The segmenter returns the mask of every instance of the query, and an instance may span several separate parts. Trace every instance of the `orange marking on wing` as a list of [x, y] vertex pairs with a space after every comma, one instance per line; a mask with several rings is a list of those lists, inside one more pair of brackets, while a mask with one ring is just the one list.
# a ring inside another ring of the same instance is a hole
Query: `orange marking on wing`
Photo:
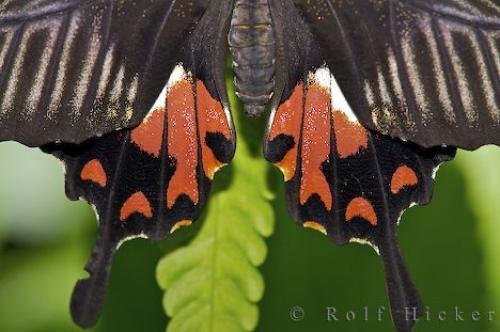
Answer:
[[303, 124], [301, 160], [302, 158], [302, 175], [299, 195], [301, 204], [305, 204], [311, 195], [318, 194], [327, 209], [331, 211], [333, 200], [329, 185], [321, 169], [322, 163], [327, 160], [330, 152], [330, 137], [331, 133], [330, 118], [330, 95], [328, 91], [316, 84], [312, 84], [307, 91]]
[[167, 207], [170, 208], [174, 205], [177, 198], [182, 194], [186, 195], [196, 204], [199, 198], [198, 183], [196, 174], [198, 159], [198, 140], [194, 96], [191, 83], [186, 79], [180, 81], [171, 87], [167, 101], [168, 149], [169, 155], [176, 160], [176, 169], [169, 183], [166, 195]]
[[149, 201], [143, 192], [136, 192], [129, 197], [122, 206], [120, 212], [120, 221], [124, 221], [128, 218], [135, 213], [139, 213], [148, 218], [152, 218], [153, 214], [151, 206]]
[[137, 145], [141, 150], [154, 156], [155, 157], [159, 157], [161, 151], [163, 134], [164, 128], [164, 109], [155, 109], [151, 115], [146, 118], [140, 125], [131, 132], [131, 141]]
[[312, 221], [307, 221], [303, 223], [303, 226], [307, 228], [313, 229], [322, 233], [326, 235], [327, 233], [327, 232], [324, 226], [319, 223]]
[[170, 233], [172, 233], [182, 227], [186, 227], [191, 225], [192, 223], [192, 221], [190, 220], [182, 220], [174, 224], [170, 231]]
[[203, 82], [199, 80], [196, 83], [196, 89], [198, 113], [198, 118], [199, 130], [202, 152], [202, 159], [204, 172], [208, 178], [212, 180], [216, 171], [226, 164], [217, 159], [210, 147], [206, 144], [205, 139], [207, 133], [222, 133], [226, 139], [231, 140], [232, 132], [231, 128], [227, 120], [222, 104], [211, 96]]
[[347, 222], [349, 222], [356, 217], [360, 217], [368, 221], [371, 225], [376, 226], [377, 224], [377, 216], [371, 203], [366, 199], [362, 197], [356, 197], [350, 201], [347, 207], [345, 217]]
[[368, 142], [368, 137], [366, 129], [359, 123], [350, 121], [346, 115], [340, 111], [333, 111], [333, 119], [337, 152], [341, 159], [357, 154], [361, 150], [367, 148]]
[[392, 176], [390, 185], [392, 194], [396, 194], [400, 191], [405, 187], [414, 186], [418, 184], [418, 178], [414, 170], [409, 167], [405, 165], [400, 165], [397, 169]]
[[286, 181], [290, 180], [295, 175], [298, 150], [298, 145], [300, 133], [302, 117], [303, 101], [303, 84], [298, 84], [295, 88], [290, 98], [280, 105], [275, 114], [269, 133], [269, 140], [272, 140], [281, 134], [287, 135], [293, 137], [295, 144], [285, 155], [283, 159], [275, 164], [280, 168], [284, 175]]
[[107, 175], [105, 171], [103, 166], [99, 160], [93, 159], [86, 163], [82, 169], [80, 174], [80, 178], [84, 181], [88, 180], [93, 182], [97, 184], [102, 187], [105, 187], [107, 183]]

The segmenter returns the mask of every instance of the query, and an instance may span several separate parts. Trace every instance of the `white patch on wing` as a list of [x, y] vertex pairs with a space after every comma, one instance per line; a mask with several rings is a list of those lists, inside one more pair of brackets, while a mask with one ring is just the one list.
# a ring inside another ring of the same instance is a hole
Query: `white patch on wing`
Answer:
[[111, 91], [111, 97], [110, 99], [111, 105], [116, 104], [118, 104], [119, 101], [121, 96], [124, 84], [125, 69], [125, 65], [122, 63], [120, 67], [120, 69], [114, 81], [112, 90]]
[[418, 109], [421, 113], [424, 123], [430, 120], [429, 112], [430, 108], [428, 104], [427, 99], [424, 83], [425, 78], [422, 78], [420, 69], [418, 67], [416, 56], [416, 51], [412, 42], [411, 36], [404, 36], [401, 41], [402, 53], [408, 74], [410, 78], [409, 83], [412, 88], [417, 104]]
[[23, 35], [18, 47], [18, 49], [14, 62], [6, 90], [3, 97], [2, 105], [2, 109], [7, 111], [12, 110], [13, 106], [14, 98], [19, 82], [19, 77], [21, 73], [24, 63], [25, 59], [25, 54], [27, 50], [27, 45], [32, 33], [33, 33], [34, 26], [30, 26], [32, 27], [27, 28]]
[[73, 107], [75, 115], [80, 115], [81, 109], [90, 85], [92, 77], [93, 70], [98, 56], [101, 40], [99, 33], [100, 27], [97, 25], [93, 27], [94, 30], [86, 47], [86, 53], [84, 58], [81, 64], [81, 69], [75, 91], [72, 99]]
[[154, 104], [151, 108], [146, 117], [148, 117], [155, 111], [160, 109], [164, 109], [166, 107], [166, 103], [168, 91], [168, 87], [169, 86], [165, 85], [162, 91], [156, 100]]
[[351, 122], [355, 123], [359, 122], [351, 107], [348, 102], [340, 88], [335, 78], [331, 73], [329, 69], [325, 65], [323, 68], [317, 69], [315, 73], [308, 75], [321, 86], [330, 92], [331, 102], [331, 107], [333, 112], [342, 112]]
[[188, 79], [189, 75], [185, 70], [182, 64], [178, 63], [172, 71], [172, 72], [167, 83], [164, 87], [160, 94], [144, 119], [143, 122], [153, 114], [157, 110], [166, 109], [166, 105], [167, 97], [170, 91], [175, 85], [184, 80]]
[[126, 242], [130, 240], [137, 239], [137, 238], [141, 238], [148, 239], [148, 236], [143, 233], [141, 233], [137, 235], [132, 235], [124, 238], [120, 240], [117, 244], [116, 249], [117, 250]]
[[57, 112], [60, 106], [63, 93], [65, 88], [66, 76], [68, 68], [68, 64], [70, 60], [70, 53], [73, 49], [76, 37], [81, 26], [81, 18], [79, 13], [76, 13], [71, 19], [67, 33], [64, 41], [61, 59], [59, 64], [54, 88], [52, 92], [51, 99], [47, 116], [50, 120], [53, 114]]
[[109, 83], [111, 73], [111, 69], [113, 65], [114, 60], [115, 46], [113, 43], [108, 49], [106, 53], [100, 77], [99, 82], [97, 93], [97, 99], [104, 98], [104, 97], [106, 90], [107, 87]]
[[378, 247], [372, 243], [366, 240], [358, 238], [352, 238], [348, 241], [351, 243], [357, 243], [365, 245], [368, 245], [374, 249], [378, 256], [379, 255], [380, 257], [380, 252]]
[[433, 180], [435, 180], [437, 173], [439, 170], [442, 164], [443, 163], [441, 163], [437, 165], [433, 168], [431, 176]]
[[134, 102], [137, 96], [138, 89], [139, 83], [139, 79], [138, 75], [136, 75], [133, 80], [131, 84], [128, 89], [128, 95], [127, 100], [130, 105], [132, 105]]
[[375, 105], [375, 98], [374, 93], [369, 80], [365, 80], [364, 84], [365, 96], [366, 99], [370, 107], [374, 107]]
[[329, 70], [326, 66], [325, 66], [318, 69], [313, 73], [309, 74], [310, 78], [324, 88], [328, 90], [330, 90], [331, 78], [331, 74]]
[[377, 72], [379, 89], [379, 93], [381, 98], [384, 105], [390, 105], [391, 103], [391, 96], [390, 98], [388, 87], [383, 74], [380, 66], [377, 66]]
[[424, 35], [429, 48], [431, 52], [431, 57], [433, 65], [433, 74], [437, 84], [439, 101], [445, 113], [445, 117], [450, 124], [456, 121], [450, 94], [448, 88], [442, 61], [437, 44], [437, 37], [432, 29], [432, 21], [428, 14], [426, 15], [421, 24], [420, 30], [422, 31]]
[[389, 70], [393, 88], [396, 95], [401, 105], [406, 105], [406, 101], [402, 85], [400, 78], [399, 68], [393, 51], [390, 47], [387, 52], [388, 52], [388, 60]]
[[182, 63], [180, 63], [175, 66], [169, 78], [168, 82], [166, 86], [168, 91], [179, 82], [188, 78], [188, 73], [186, 72]]
[[[494, 64], [496, 71], [494, 72], [499, 73], [500, 73], [500, 53], [497, 44], [498, 40], [500, 40], [500, 31], [495, 31], [497, 32], [490, 32], [490, 36], [488, 37], [488, 41], [489, 47], [493, 55]], [[500, 124], [500, 105], [498, 105], [498, 106], [489, 110], [492, 117], [496, 122], [498, 124]]]
[[0, 34], [4, 35], [4, 40], [2, 44], [1, 46], [0, 44], [1, 49], [0, 54], [0, 70], [4, 71], [3, 70], [3, 68], [8, 51], [10, 48], [12, 40], [14, 33], [11, 29], [7, 31], [0, 31]]
[[[43, 51], [40, 57], [33, 83], [31, 87], [27, 101], [27, 110], [30, 115], [37, 110], [38, 104], [42, 95], [46, 75], [52, 55], [59, 30], [61, 29], [61, 22], [55, 23], [51, 21], [48, 27], [46, 22], [44, 29], [46, 34], [48, 34], [48, 37], [43, 47]], [[31, 60], [36, 62], [36, 59]]]
[[419, 205], [418, 203], [414, 202], [410, 202], [409, 206], [406, 208], [400, 211], [396, 224], [399, 226], [401, 221], [402, 217], [407, 210], [415, 206]]
[[359, 122], [357, 117], [354, 113], [352, 109], [340, 88], [334, 76], [331, 74], [331, 93], [332, 111], [339, 111], [343, 113], [351, 122], [355, 123]]
[[453, 36], [454, 33], [461, 33], [470, 40], [472, 38], [471, 34], [472, 32], [462, 29], [457, 25], [453, 25], [458, 30], [452, 30], [451, 23], [445, 25], [440, 23], [440, 27], [447, 52], [449, 57], [450, 57], [453, 70], [456, 79], [456, 83], [461, 99], [466, 119], [469, 124], [476, 124], [478, 120], [478, 113], [475, 109], [474, 100], [469, 84], [469, 81], [464, 67], [463, 59], [460, 58], [455, 50]]
[[[493, 83], [489, 74], [489, 69], [482, 52], [481, 47], [478, 40], [476, 35], [471, 35], [471, 45], [475, 55], [475, 58], [479, 67], [479, 73], [480, 81], [485, 100], [487, 105], [489, 106], [486, 108], [492, 112], [499, 109], [496, 102], [496, 94], [500, 92], [494, 90]], [[499, 116], [498, 112], [491, 114], [494, 115]], [[499, 75], [493, 72], [492, 75]]]

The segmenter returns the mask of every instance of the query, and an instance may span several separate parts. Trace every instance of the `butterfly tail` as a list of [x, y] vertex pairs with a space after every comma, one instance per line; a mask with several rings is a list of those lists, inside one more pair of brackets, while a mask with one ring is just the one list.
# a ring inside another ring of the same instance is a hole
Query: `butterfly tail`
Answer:
[[74, 322], [83, 328], [90, 328], [96, 324], [100, 314], [106, 294], [107, 286], [112, 260], [118, 244], [114, 241], [103, 241], [103, 233], [100, 233], [91, 256], [85, 268], [89, 274], [88, 278], [79, 280], [74, 287], [70, 305], [71, 314]]
[[416, 321], [422, 316], [423, 310], [423, 305], [420, 296], [413, 283], [404, 263], [400, 250], [395, 242], [391, 246], [387, 245], [379, 248], [384, 267], [391, 312], [395, 327], [397, 332], [410, 332]]

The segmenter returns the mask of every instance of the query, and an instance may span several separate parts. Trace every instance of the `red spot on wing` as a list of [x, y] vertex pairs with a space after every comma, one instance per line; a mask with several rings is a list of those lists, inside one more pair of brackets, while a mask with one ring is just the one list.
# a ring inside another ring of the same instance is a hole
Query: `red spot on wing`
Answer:
[[141, 150], [154, 156], [155, 157], [159, 157], [161, 151], [164, 127], [164, 109], [155, 109], [152, 114], [145, 118], [141, 125], [134, 129], [131, 134], [131, 141], [137, 145]]
[[278, 135], [283, 134], [293, 137], [295, 144], [285, 155], [283, 159], [275, 164], [282, 170], [286, 182], [294, 176], [296, 169], [299, 139], [302, 120], [303, 100], [303, 84], [298, 84], [289, 99], [282, 103], [276, 112], [269, 133], [269, 140], [275, 139]]
[[176, 163], [176, 169], [169, 183], [166, 195], [167, 207], [170, 208], [174, 205], [177, 198], [182, 194], [186, 195], [196, 204], [199, 198], [198, 183], [196, 173], [198, 161], [198, 141], [196, 117], [194, 95], [191, 83], [186, 79], [178, 82], [170, 88], [167, 102], [168, 130], [168, 150], [170, 157], [175, 159]]
[[371, 203], [366, 199], [362, 197], [356, 197], [350, 201], [346, 209], [345, 218], [347, 222], [352, 221], [356, 217], [360, 217], [368, 221], [371, 225], [376, 226], [377, 224], [377, 216]]
[[367, 148], [368, 141], [368, 137], [366, 129], [362, 127], [360, 123], [350, 121], [346, 115], [343, 112], [334, 110], [333, 115], [333, 119], [337, 152], [340, 158], [345, 158], [357, 154], [361, 150]]
[[93, 159], [86, 163], [82, 169], [80, 174], [80, 178], [84, 181], [91, 181], [97, 184], [102, 187], [105, 187], [107, 183], [107, 176], [103, 166], [99, 160]]
[[211, 149], [206, 143], [205, 138], [208, 133], [221, 133], [226, 139], [231, 140], [232, 138], [232, 130], [229, 124], [222, 105], [220, 102], [212, 97], [205, 86], [202, 81], [198, 80], [196, 84], [196, 88], [198, 115], [198, 122], [202, 153], [202, 159], [204, 172], [209, 179], [213, 179], [215, 172], [225, 164], [218, 160]]
[[331, 211], [333, 201], [329, 185], [321, 169], [323, 163], [328, 159], [330, 151], [330, 137], [331, 133], [330, 114], [330, 94], [327, 90], [314, 83], [308, 88], [305, 102], [302, 135], [302, 147], [301, 151], [302, 169], [302, 175], [299, 195], [301, 204], [305, 204], [311, 195], [318, 194], [327, 209]]
[[418, 184], [418, 178], [414, 170], [409, 167], [405, 165], [400, 165], [396, 170], [392, 176], [390, 185], [392, 194], [396, 194], [401, 191], [405, 187], [409, 187], [414, 186]]
[[120, 212], [120, 221], [124, 221], [132, 215], [132, 214], [137, 213], [141, 214], [147, 218], [152, 218], [153, 215], [151, 205], [149, 201], [145, 195], [141, 192], [136, 192], [129, 197], [122, 206]]

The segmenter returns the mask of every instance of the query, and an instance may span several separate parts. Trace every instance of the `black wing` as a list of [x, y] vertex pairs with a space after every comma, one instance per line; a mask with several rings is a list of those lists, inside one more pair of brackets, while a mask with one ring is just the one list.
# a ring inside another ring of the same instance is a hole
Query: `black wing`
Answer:
[[160, 0], [137, 1], [129, 0], [56, 0], [48, 1], [13, 0], [1, 2], [0, 8], [0, 140], [15, 140], [30, 146], [35, 146], [54, 141], [77, 142], [121, 128], [137, 125], [149, 110], [166, 82], [174, 66], [181, 59], [179, 50], [207, 7], [209, 0], [190, 1]]
[[218, 100], [211, 97], [203, 82], [181, 73], [179, 79], [164, 91], [154, 109], [137, 128], [115, 132], [79, 145], [56, 145], [44, 147], [63, 161], [66, 169], [66, 191], [69, 198], [75, 200], [83, 198], [93, 205], [99, 218], [99, 235], [86, 269], [91, 276], [78, 282], [72, 296], [71, 309], [74, 321], [85, 328], [95, 324], [105, 296], [108, 277], [114, 252], [122, 242], [132, 238], [145, 237], [160, 240], [179, 227], [189, 225], [197, 219], [207, 198], [210, 183], [218, 169], [231, 160], [234, 149], [234, 137], [231, 120]]
[[[485, 144], [500, 144], [500, 3], [495, 0], [374, 0], [357, 1], [347, 0], [281, 0], [285, 7], [295, 7], [301, 18], [308, 32], [298, 31], [298, 36], [284, 32], [288, 39], [311, 41], [315, 46], [298, 52], [307, 57], [305, 65], [326, 63], [335, 76], [341, 88], [362, 124], [381, 133], [411, 141], [426, 147], [444, 144], [473, 149]], [[296, 47], [305, 48], [308, 42], [297, 42]]]
[[139, 126], [110, 133], [102, 137], [91, 139], [81, 144], [52, 143], [43, 147], [45, 152], [51, 153], [63, 161], [66, 169], [66, 194], [71, 199], [83, 198], [93, 205], [99, 218], [99, 235], [91, 257], [86, 267], [89, 277], [78, 282], [74, 290], [71, 303], [72, 318], [82, 327], [89, 327], [96, 323], [105, 295], [113, 254], [121, 243], [135, 237], [162, 239], [179, 227], [189, 225], [197, 219], [207, 198], [210, 183], [216, 171], [231, 160], [234, 153], [235, 139], [224, 83], [225, 53], [227, 46], [226, 32], [228, 27], [231, 3], [225, 0], [217, 0], [212, 2], [187, 40], [185, 50], [179, 50], [180, 64], [176, 65], [157, 100]]
[[367, 130], [359, 122], [346, 102], [328, 69], [322, 68], [312, 73], [294, 89], [289, 99], [281, 104], [271, 118], [265, 143], [265, 157], [280, 168], [285, 176], [289, 211], [296, 221], [306, 227], [310, 227], [325, 233], [340, 244], [355, 241], [367, 242], [375, 248], [382, 258], [393, 319], [398, 332], [409, 332], [415, 321], [423, 313], [420, 298], [405, 267], [397, 242], [397, 224], [404, 210], [413, 204], [426, 204], [431, 198], [434, 173], [441, 162], [451, 159], [454, 154], [454, 148], [435, 148], [428, 150]]

